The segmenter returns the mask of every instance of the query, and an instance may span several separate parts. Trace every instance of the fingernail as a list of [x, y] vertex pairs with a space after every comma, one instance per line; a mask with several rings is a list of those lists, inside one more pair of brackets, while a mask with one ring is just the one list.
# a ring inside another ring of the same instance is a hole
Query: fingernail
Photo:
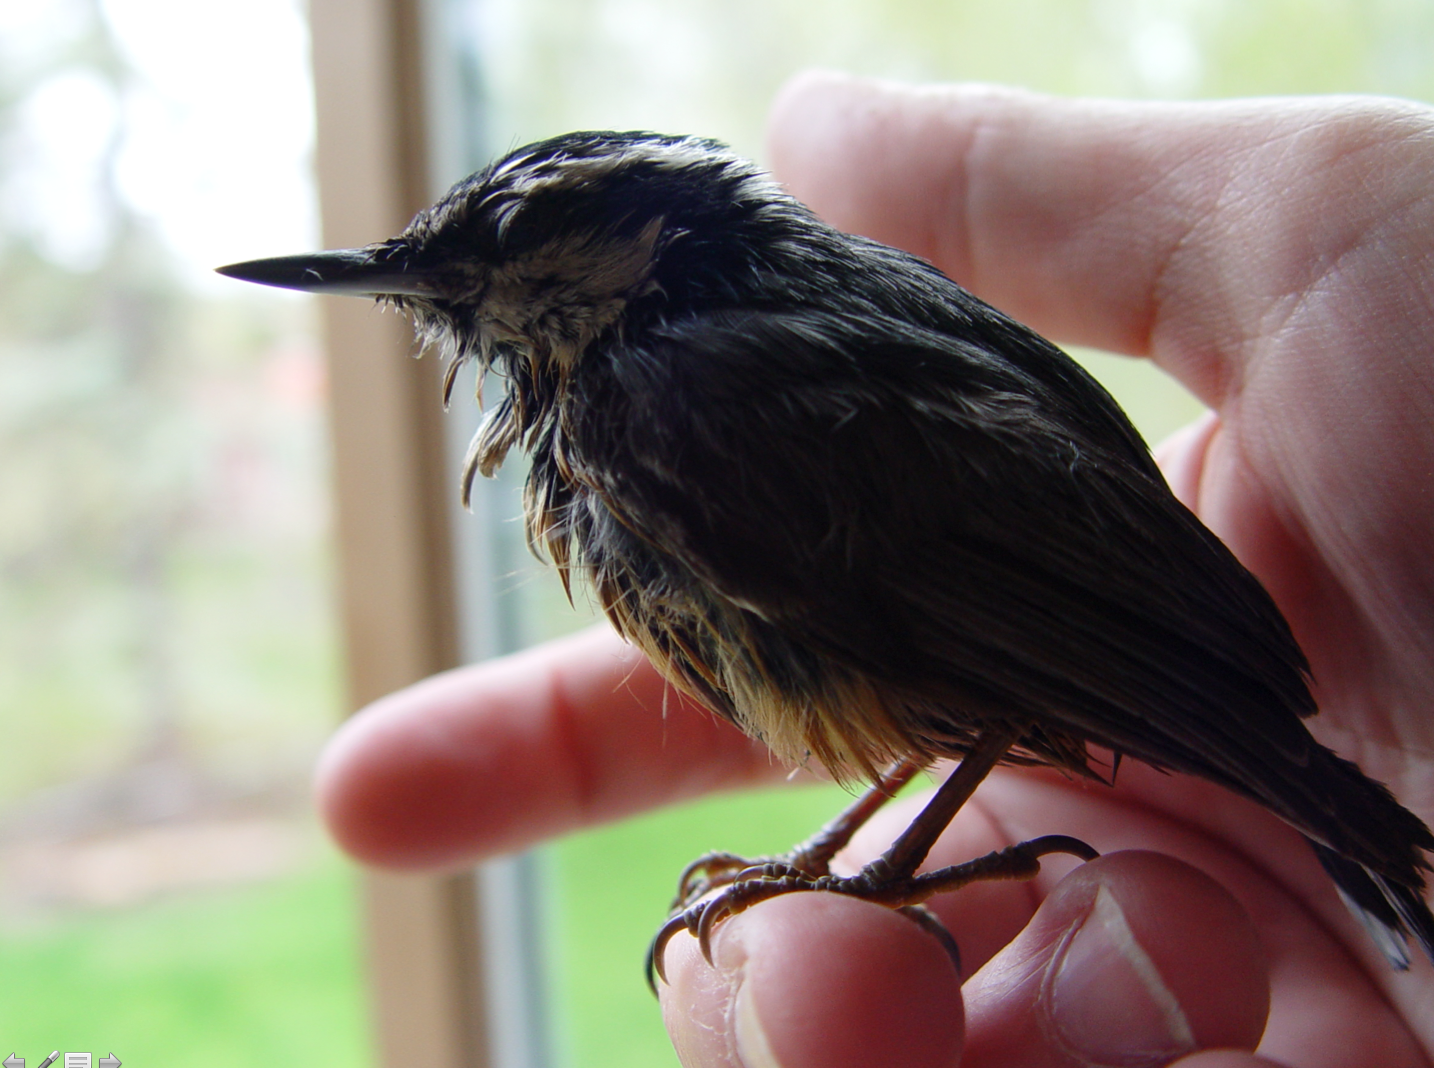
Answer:
[[1092, 1068], [1144, 1068], [1164, 1063], [1195, 1050], [1194, 1036], [1184, 1011], [1145, 950], [1140, 946], [1115, 895], [1101, 885], [1088, 914], [1067, 933], [1048, 967], [1043, 992], [1045, 1022], [1051, 1039], [1073, 1059]]
[[733, 1012], [733, 1023], [736, 1051], [744, 1068], [781, 1068], [762, 1025], [749, 984], [741, 981], [736, 994]]

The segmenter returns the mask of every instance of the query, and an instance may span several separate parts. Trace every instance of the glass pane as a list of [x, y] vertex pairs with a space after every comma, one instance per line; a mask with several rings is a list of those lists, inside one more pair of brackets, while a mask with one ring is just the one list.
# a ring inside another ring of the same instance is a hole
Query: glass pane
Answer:
[[151, 1065], [250, 1065], [278, 1059], [352, 1065], [368, 1058], [349, 878], [309, 815], [308, 767], [339, 713], [335, 636], [330, 601], [323, 372], [310, 303], [213, 277], [215, 264], [313, 244], [316, 229], [309, 161], [312, 132], [306, 25], [295, 0], [35, 0], [0, 4], [0, 540], [0, 744], [8, 769], [0, 790], [0, 1040], [35, 1067], [54, 1049]]
[[[818, 65], [907, 80], [990, 80], [1053, 93], [1155, 98], [1201, 98], [1274, 93], [1367, 92], [1434, 99], [1434, 7], [1402, 0], [1227, 0], [1019, 0], [961, 3], [907, 0], [447, 0], [448, 40], [462, 50], [468, 69], [469, 112], [480, 117], [471, 128], [451, 133], [481, 157], [574, 128], [642, 128], [719, 137], [760, 161], [764, 113], [777, 86], [797, 70]], [[782, 848], [804, 836], [846, 799], [834, 788], [813, 788], [755, 797], [720, 798], [577, 836], [553, 850], [555, 920], [551, 939], [559, 1026], [567, 1060], [580, 1068], [676, 1064], [639, 970], [645, 942], [664, 912], [676, 873], [691, 856], [714, 847], [759, 851]], [[1117, 396], [1149, 439], [1155, 442], [1199, 414], [1200, 405], [1150, 364], [1100, 353], [1077, 353]], [[527, 639], [560, 633], [586, 621], [567, 607], [555, 582], [510, 539], [511, 593]], [[502, 492], [511, 516], [522, 472], [505, 472]]]

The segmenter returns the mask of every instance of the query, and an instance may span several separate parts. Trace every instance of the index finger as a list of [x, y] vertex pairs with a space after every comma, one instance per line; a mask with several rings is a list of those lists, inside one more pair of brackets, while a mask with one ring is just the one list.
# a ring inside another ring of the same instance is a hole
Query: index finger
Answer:
[[907, 249], [928, 259], [983, 298], [1060, 341], [1156, 358], [1207, 403], [1217, 407], [1259, 332], [1278, 328], [1279, 309], [1337, 268], [1347, 270], [1362, 248], [1392, 271], [1420, 228], [1410, 225], [1410, 212], [1428, 214], [1427, 161], [1421, 161], [1434, 121], [1428, 108], [1400, 101], [1349, 97], [1172, 103], [1057, 98], [985, 85], [914, 87], [812, 72], [787, 84], [771, 110], [769, 148], [775, 171], [794, 193], [838, 227]]
[[317, 772], [318, 802], [334, 836], [347, 851], [367, 863], [398, 868], [458, 867], [487, 856], [516, 850], [560, 833], [722, 788], [774, 778], [782, 773], [764, 747], [669, 687], [644, 657], [605, 625], [508, 657], [443, 673], [379, 700], [351, 718], [328, 745]]

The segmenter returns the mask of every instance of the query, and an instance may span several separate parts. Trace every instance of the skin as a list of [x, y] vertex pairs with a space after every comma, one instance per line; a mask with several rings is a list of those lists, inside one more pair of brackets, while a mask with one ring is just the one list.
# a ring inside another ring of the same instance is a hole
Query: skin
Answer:
[[[770, 154], [779, 177], [832, 223], [927, 256], [963, 285], [1052, 338], [1153, 359], [1211, 407], [1211, 414], [1158, 450], [1174, 489], [1269, 587], [1312, 661], [1322, 713], [1311, 725], [1317, 737], [1383, 781], [1426, 822], [1434, 818], [1434, 718], [1425, 710], [1434, 680], [1434, 372], [1434, 111], [1403, 102], [1336, 98], [1181, 105], [1060, 100], [990, 87], [909, 88], [815, 73], [788, 84], [773, 107]], [[1298, 837], [1262, 810], [1207, 784], [1126, 764], [1113, 791], [1038, 771], [997, 771], [953, 824], [931, 860], [947, 864], [1042, 833], [1073, 833], [1108, 854], [1090, 865], [1051, 864], [1033, 884], [983, 884], [933, 903], [963, 949], [965, 982], [929, 935], [884, 909], [827, 895], [796, 895], [760, 905], [721, 927], [711, 968], [684, 935], [670, 946], [662, 1010], [686, 1066], [1016, 1066], [1181, 1064], [1181, 1068], [1428, 1064], [1434, 1045], [1434, 968], [1422, 957], [1398, 974], [1376, 953]], [[377, 702], [339, 732], [319, 769], [319, 802], [338, 840], [364, 862], [402, 868], [454, 867], [576, 828], [706, 792], [780, 777], [760, 748], [665, 689], [650, 667], [609, 633], [598, 630], [495, 663], [454, 671]], [[848, 870], [875, 854], [913, 813], [909, 804], [881, 814], [841, 859]]]

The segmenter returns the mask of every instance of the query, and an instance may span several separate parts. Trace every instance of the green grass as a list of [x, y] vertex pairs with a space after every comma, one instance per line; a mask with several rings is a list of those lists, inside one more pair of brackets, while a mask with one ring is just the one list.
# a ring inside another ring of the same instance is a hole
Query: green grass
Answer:
[[360, 1068], [369, 1062], [368, 1033], [356, 949], [358, 930], [350, 874], [330, 855], [307, 871], [267, 884], [167, 900], [124, 911], [72, 914], [0, 936], [0, 1057], [16, 1051], [33, 1067], [53, 1050], [114, 1054], [133, 1068], [249, 1068], [266, 1063]]

